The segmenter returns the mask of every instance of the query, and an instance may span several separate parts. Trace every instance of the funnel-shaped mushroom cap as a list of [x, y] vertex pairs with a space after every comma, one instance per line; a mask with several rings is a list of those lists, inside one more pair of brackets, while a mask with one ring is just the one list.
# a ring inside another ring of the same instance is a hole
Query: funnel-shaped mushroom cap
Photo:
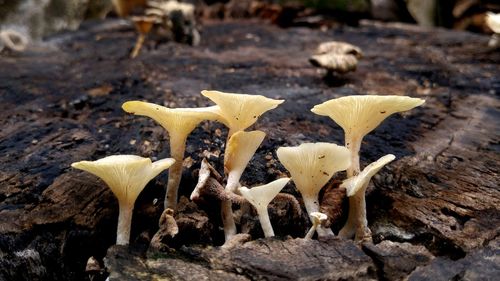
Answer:
[[500, 12], [499, 14], [495, 14], [491, 12], [488, 12], [486, 18], [486, 22], [489, 28], [496, 33], [500, 34]]
[[214, 102], [220, 107], [220, 113], [225, 120], [221, 120], [233, 132], [244, 130], [256, 122], [261, 115], [267, 111], [275, 108], [285, 100], [277, 100], [268, 98], [261, 95], [251, 95], [243, 94], [227, 93], [216, 91], [209, 91], [205, 90], [200, 93]]
[[336, 172], [346, 170], [350, 165], [350, 151], [344, 147], [329, 143], [305, 143], [295, 147], [280, 147], [277, 151], [277, 155], [280, 161], [290, 173], [295, 185], [302, 195], [313, 195], [317, 194]]
[[313, 223], [314, 224], [318, 225], [320, 224], [328, 218], [326, 214], [319, 212], [312, 212], [310, 215], [311, 220]]
[[330, 100], [315, 106], [311, 111], [317, 114], [330, 117], [343, 128], [346, 135], [348, 136], [363, 137], [379, 125], [382, 121], [393, 113], [407, 111], [424, 103], [425, 101], [421, 99], [402, 96], [382, 96], [363, 95], [359, 96], [348, 96]]
[[148, 16], [135, 16], [131, 17], [131, 19], [134, 23], [136, 27], [139, 32], [144, 34], [149, 33], [151, 29], [155, 23], [159, 23], [159, 18], [154, 16], [146, 15]]
[[285, 185], [289, 182], [290, 178], [281, 178], [265, 185], [254, 187], [250, 189], [246, 187], [240, 187], [239, 190], [242, 196], [250, 202], [256, 209], [263, 208], [267, 208], [268, 205], [277, 194], [282, 190]]
[[216, 120], [220, 118], [218, 114], [219, 107], [217, 106], [198, 108], [178, 108], [172, 109], [152, 103], [137, 101], [127, 101], [122, 106], [123, 110], [129, 113], [132, 113], [136, 115], [147, 116], [153, 119], [166, 129], [171, 134], [176, 133], [183, 136], [187, 136], [199, 123], [205, 120]]
[[160, 160], [152, 163], [150, 159], [134, 155], [115, 155], [103, 158], [96, 161], [82, 161], [74, 163], [70, 166], [83, 170], [93, 174], [101, 178], [110, 188], [120, 202], [128, 204], [133, 204], [148, 182], [164, 170], [168, 169], [176, 160], [169, 158]]
[[366, 186], [372, 177], [374, 175], [383, 167], [387, 164], [395, 159], [395, 155], [389, 154], [382, 157], [375, 162], [374, 162], [369, 165], [359, 174], [346, 180], [339, 186], [345, 188], [349, 197], [355, 195], [359, 191], [365, 186]]
[[238, 171], [242, 173], [260, 145], [265, 137], [265, 133], [257, 130], [248, 132], [244, 131], [239, 131], [232, 135], [229, 140], [227, 146], [225, 154], [224, 162], [224, 166], [226, 171]]

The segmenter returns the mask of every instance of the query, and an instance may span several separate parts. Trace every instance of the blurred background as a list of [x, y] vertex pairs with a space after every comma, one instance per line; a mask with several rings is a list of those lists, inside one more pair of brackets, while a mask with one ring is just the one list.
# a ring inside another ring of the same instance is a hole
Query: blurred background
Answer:
[[[360, 19], [372, 19], [386, 21], [413, 23], [423, 26], [437, 26], [460, 30], [466, 30], [481, 33], [492, 33], [485, 23], [485, 12], [500, 12], [500, 1], [496, 0], [344, 0], [192, 0], [190, 1], [180, 1], [195, 5], [197, 18], [201, 20], [241, 18], [259, 18], [273, 23], [283, 27], [292, 26], [329, 27], [339, 24], [356, 25]], [[0, 29], [12, 29], [22, 33], [33, 39], [39, 39], [61, 30], [72, 30], [78, 28], [82, 21], [94, 19], [101, 19], [118, 16], [113, 10], [112, 0], [0, 0]], [[128, 0], [139, 8], [145, 5], [146, 0]]]

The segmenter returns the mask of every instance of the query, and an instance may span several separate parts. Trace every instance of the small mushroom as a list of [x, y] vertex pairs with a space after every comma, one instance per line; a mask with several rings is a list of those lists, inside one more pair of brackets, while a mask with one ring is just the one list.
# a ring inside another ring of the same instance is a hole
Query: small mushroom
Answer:
[[323, 223], [322, 222], [327, 220], [327, 215], [323, 213], [317, 212], [312, 212], [310, 215], [311, 220], [313, 224], [309, 231], [307, 233], [304, 238], [307, 239], [311, 239], [319, 226]]
[[496, 14], [492, 13], [493, 12], [488, 12], [486, 15], [486, 23], [487, 25], [494, 33], [491, 38], [488, 44], [491, 47], [496, 47], [500, 46], [500, 13]]
[[[351, 197], [358, 193], [364, 196], [369, 182], [373, 175], [374, 175], [384, 166], [395, 159], [395, 155], [389, 154], [382, 157], [364, 168], [363, 171], [356, 176], [348, 178], [339, 186], [347, 190], [347, 196]], [[339, 236], [349, 238], [355, 235], [359, 237], [367, 235], [365, 232], [368, 228], [366, 216], [366, 205], [364, 201], [360, 204], [349, 204], [349, 209], [348, 218], [346, 223], [339, 233]], [[370, 237], [366, 237], [362, 239], [370, 240]]]
[[330, 73], [336, 72], [341, 74], [356, 70], [358, 59], [362, 58], [362, 53], [360, 48], [345, 42], [329, 41], [331, 42], [326, 42], [319, 45], [316, 51], [316, 54], [310, 57], [309, 61], [313, 66], [324, 68]]
[[229, 137], [238, 131], [242, 131], [254, 124], [261, 115], [267, 111], [275, 108], [280, 104], [284, 102], [284, 100], [278, 100], [272, 99], [259, 95], [254, 95], [230, 93], [226, 93], [218, 91], [209, 91], [205, 90], [200, 93], [217, 104], [221, 108], [219, 113], [223, 118], [221, 121], [229, 128], [229, 132], [228, 137]]
[[[229, 138], [224, 159], [224, 168], [227, 176], [226, 191], [235, 193], [240, 185], [240, 178], [248, 163], [255, 153], [258, 147], [262, 142], [265, 136], [265, 133], [261, 131], [254, 131], [248, 132], [242, 131], [238, 131]], [[227, 241], [236, 233], [236, 229], [232, 209], [232, 201], [226, 200], [221, 202], [221, 213], [223, 221], [226, 240]]]
[[268, 212], [267, 208], [269, 204], [273, 199], [283, 188], [289, 181], [289, 178], [281, 178], [265, 185], [254, 187], [250, 189], [246, 187], [240, 187], [239, 190], [243, 197], [249, 201], [255, 208], [258, 214], [260, 223], [264, 233], [265, 237], [270, 237], [274, 236], [274, 232], [270, 221]]
[[142, 47], [144, 42], [147, 35], [151, 30], [154, 24], [159, 22], [158, 18], [154, 16], [133, 16], [135, 17], [131, 17], [131, 19], [134, 23], [137, 30], [139, 34], [135, 45], [130, 55], [131, 58], [135, 58], [139, 53], [139, 52]]
[[[359, 96], [348, 96], [330, 100], [315, 106], [311, 111], [319, 115], [328, 116], [339, 125], [343, 128], [345, 136], [345, 144], [351, 153], [351, 165], [347, 170], [348, 179], [360, 173], [359, 154], [361, 143], [365, 135], [372, 131], [384, 120], [393, 113], [406, 111], [418, 106], [422, 105], [425, 101], [421, 99], [402, 96], [383, 96], [361, 95]], [[358, 206], [349, 210], [362, 210], [365, 205], [365, 197], [364, 193], [359, 192], [349, 198], [349, 205], [356, 205]], [[364, 230], [364, 234], [356, 233], [356, 240], [361, 240], [371, 236], [370, 230], [366, 227]], [[363, 214], [353, 214], [354, 217], [359, 217]], [[356, 226], [357, 229], [362, 226]]]
[[118, 199], [119, 207], [119, 213], [116, 245], [125, 245], [129, 244], [132, 215], [135, 201], [148, 182], [164, 170], [168, 169], [176, 160], [170, 158], [159, 160], [153, 163], [149, 158], [145, 158], [133, 155], [116, 155], [103, 158], [96, 161], [82, 161], [74, 163], [71, 166], [91, 173], [101, 178], [109, 187]]
[[[344, 147], [329, 143], [305, 143], [295, 147], [280, 147], [277, 151], [277, 155], [280, 161], [290, 173], [293, 180], [297, 188], [301, 194], [307, 211], [309, 215], [319, 211], [318, 195], [320, 191], [335, 173], [347, 169], [350, 165], [350, 154], [348, 149]], [[318, 236], [334, 235], [330, 228], [326, 229], [318, 227]]]
[[218, 113], [218, 106], [199, 108], [179, 108], [173, 109], [164, 107], [156, 104], [139, 101], [127, 101], [122, 106], [123, 110], [136, 115], [147, 116], [153, 119], [168, 131], [170, 144], [170, 154], [176, 161], [174, 165], [170, 168], [166, 195], [164, 203], [164, 208], [170, 208], [176, 211], [178, 189], [182, 175], [182, 166], [185, 150], [187, 137], [199, 123], [205, 120], [215, 120], [219, 118]]

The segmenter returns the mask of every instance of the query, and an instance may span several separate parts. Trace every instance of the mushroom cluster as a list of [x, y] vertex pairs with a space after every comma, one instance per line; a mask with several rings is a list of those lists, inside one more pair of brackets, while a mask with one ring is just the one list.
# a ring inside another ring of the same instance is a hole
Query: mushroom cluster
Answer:
[[399, 96], [348, 96], [330, 100], [313, 107], [312, 112], [329, 117], [343, 128], [345, 135], [345, 146], [329, 143], [304, 143], [294, 147], [279, 147], [276, 152], [277, 157], [291, 176], [279, 179], [250, 188], [241, 185], [240, 179], [251, 159], [266, 136], [265, 132], [257, 130], [246, 131], [263, 114], [284, 102], [259, 95], [252, 95], [211, 91], [201, 91], [202, 95], [213, 101], [216, 105], [198, 108], [169, 108], [155, 104], [141, 101], [127, 101], [122, 106], [123, 110], [136, 115], [149, 117], [156, 121], [168, 132], [171, 158], [160, 160], [153, 163], [147, 158], [131, 155], [119, 155], [111, 156], [95, 161], [83, 161], [71, 164], [73, 167], [87, 171], [101, 178], [111, 189], [118, 199], [120, 209], [117, 234], [117, 244], [129, 244], [132, 213], [136, 198], [150, 180], [164, 170], [170, 168], [164, 204], [165, 210], [169, 210], [169, 214], [174, 220], [178, 197], [178, 190], [181, 180], [187, 136], [203, 121], [208, 120], [221, 122], [229, 129], [224, 156], [224, 171], [223, 175], [214, 169], [206, 159], [202, 160], [197, 183], [189, 198], [195, 202], [206, 196], [212, 196], [219, 200], [226, 244], [238, 233], [233, 212], [233, 204], [243, 205], [240, 212], [248, 212], [251, 205], [256, 211], [265, 237], [275, 236], [268, 211], [268, 206], [290, 180], [301, 194], [304, 206], [311, 219], [312, 226], [304, 238], [312, 238], [316, 232], [319, 238], [334, 236], [332, 229], [324, 224], [328, 216], [320, 212], [319, 193], [338, 172], [346, 171], [347, 177], [339, 187], [345, 189], [349, 202], [349, 211], [346, 225], [339, 231], [339, 236], [348, 239], [353, 237], [358, 241], [371, 240], [371, 232], [367, 225], [365, 192], [372, 177], [384, 166], [395, 159], [395, 155], [387, 154], [361, 170], [359, 153], [364, 136], [372, 131], [391, 114], [409, 110], [424, 103], [422, 99]]

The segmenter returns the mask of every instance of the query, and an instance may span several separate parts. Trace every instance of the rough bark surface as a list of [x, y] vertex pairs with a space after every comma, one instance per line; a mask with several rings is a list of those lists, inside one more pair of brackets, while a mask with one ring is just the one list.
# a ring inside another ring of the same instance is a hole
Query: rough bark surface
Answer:
[[[498, 261], [500, 222], [499, 157], [499, 133], [500, 52], [487, 49], [488, 36], [436, 29], [428, 30], [403, 25], [364, 23], [357, 27], [340, 27], [323, 31], [305, 28], [283, 29], [254, 21], [205, 22], [200, 46], [194, 48], [170, 42], [155, 46], [149, 42], [135, 61], [127, 58], [136, 36], [131, 28], [110, 21], [85, 25], [79, 31], [56, 35], [49, 40], [55, 47], [33, 48], [22, 54], [8, 54], [0, 57], [0, 271], [0, 280], [86, 280], [85, 263], [91, 255], [101, 260], [115, 240], [118, 205], [112, 194], [101, 181], [90, 175], [70, 168], [71, 162], [96, 159], [118, 153], [160, 158], [169, 157], [168, 136], [162, 128], [147, 118], [128, 115], [121, 110], [121, 103], [130, 100], [145, 100], [173, 107], [205, 106], [212, 104], [198, 93], [204, 89], [260, 94], [288, 100], [276, 109], [263, 115], [254, 127], [268, 134], [243, 176], [243, 184], [250, 186], [271, 181], [287, 173], [275, 156], [276, 148], [311, 141], [343, 142], [342, 130], [327, 118], [312, 114], [309, 110], [316, 104], [332, 98], [354, 94], [404, 94], [427, 99], [425, 105], [408, 113], [391, 117], [365, 138], [361, 151], [362, 167], [388, 153], [396, 154], [397, 159], [375, 177], [368, 191], [368, 220], [376, 244], [357, 248], [348, 240], [308, 241], [294, 238], [255, 240], [230, 249], [195, 246], [191, 244], [221, 245], [223, 240], [217, 201], [198, 206], [187, 205], [179, 216], [179, 243], [161, 255], [143, 255], [158, 227], [167, 176], [163, 173], [148, 185], [136, 203], [132, 224], [131, 243], [136, 251], [128, 252], [118, 247], [109, 249], [107, 261], [110, 277], [120, 279], [125, 272], [142, 275], [143, 280], [163, 277], [175, 280], [319, 279], [340, 280], [386, 279], [435, 280], [493, 280], [499, 275]], [[222, 173], [223, 146], [228, 132], [220, 123], [203, 123], [188, 139], [184, 172], [179, 193], [187, 197], [196, 184], [196, 170], [204, 156]], [[357, 71], [341, 77], [326, 77], [307, 62], [318, 43], [333, 39], [346, 41], [362, 48], [365, 56], [359, 63]], [[295, 212], [270, 209], [271, 219], [278, 237], [303, 237], [309, 225], [305, 214], [299, 218], [289, 215]], [[255, 239], [263, 237], [257, 222], [246, 230]], [[341, 219], [332, 224], [333, 230], [339, 230], [346, 218], [345, 210]], [[297, 195], [290, 183], [283, 191]], [[410, 266], [397, 263], [398, 257], [409, 262]], [[241, 222], [256, 220], [248, 215]]]

